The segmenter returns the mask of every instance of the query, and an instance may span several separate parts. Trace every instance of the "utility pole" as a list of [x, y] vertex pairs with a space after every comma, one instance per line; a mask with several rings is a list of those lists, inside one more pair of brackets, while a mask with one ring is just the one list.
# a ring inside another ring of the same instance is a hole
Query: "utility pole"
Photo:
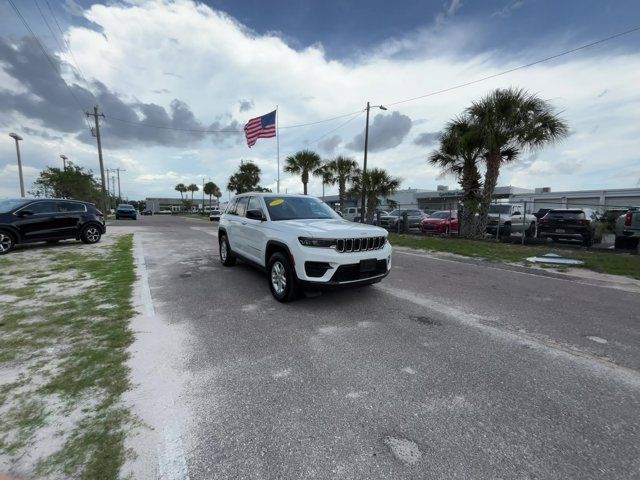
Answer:
[[361, 185], [362, 194], [361, 203], [361, 210], [360, 219], [361, 223], [365, 223], [365, 216], [366, 194], [365, 181], [366, 177], [368, 145], [369, 122], [370, 106], [370, 102], [367, 102], [366, 109], [366, 116], [365, 137], [364, 152], [363, 167]]
[[19, 141], [23, 140], [22, 137], [14, 133], [10, 133], [9, 136], [13, 138], [15, 141], [17, 156], [18, 167], [19, 173], [19, 182], [20, 186], [21, 196], [23, 199], [25, 196], [25, 191], [24, 186], [22, 166], [19, 145]]
[[100, 132], [99, 125], [99, 117], [104, 117], [104, 114], [98, 112], [98, 106], [96, 105], [93, 110], [93, 113], [85, 112], [88, 118], [90, 116], [94, 117], [95, 125], [95, 133], [97, 140], [98, 153], [99, 157], [99, 162], [101, 177], [102, 196], [103, 200], [103, 204], [106, 211], [106, 190], [105, 175], [103, 161]]
[[118, 187], [118, 198], [121, 199], [120, 180], [120, 171], [121, 171], [125, 172], [126, 170], [118, 168], [116, 169], [115, 169], [117, 173]]
[[107, 168], [106, 170], [105, 168], [106, 174], [106, 188], [107, 194], [108, 208], [111, 209], [112, 205], [112, 200], [110, 187], [110, 183], [109, 176], [111, 171], [112, 170]]
[[[365, 223], [366, 195], [366, 187], [365, 183], [367, 167], [368, 140], [369, 132], [369, 124], [370, 102], [367, 102], [366, 109], [366, 118], [365, 135], [364, 154], [362, 175], [361, 186], [362, 191], [361, 208], [361, 212], [360, 219], [361, 223]], [[387, 110], [387, 108], [381, 105], [378, 105], [373, 108], [379, 108], [382, 110]]]
[[[202, 212], [203, 216], [205, 212], [205, 194], [204, 192], [205, 180], [203, 176], [202, 181]], [[211, 204], [210, 207], [211, 209]]]
[[61, 154], [60, 157], [63, 161], [63, 171], [67, 172], [66, 171], [66, 160], [69, 158], [63, 154]]

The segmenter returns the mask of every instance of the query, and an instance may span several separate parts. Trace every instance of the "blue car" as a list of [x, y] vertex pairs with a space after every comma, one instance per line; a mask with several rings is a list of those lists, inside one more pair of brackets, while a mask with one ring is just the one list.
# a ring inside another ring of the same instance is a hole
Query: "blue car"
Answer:
[[122, 218], [129, 218], [137, 221], [137, 212], [132, 205], [122, 204], [117, 206], [116, 212], [115, 216], [117, 221]]

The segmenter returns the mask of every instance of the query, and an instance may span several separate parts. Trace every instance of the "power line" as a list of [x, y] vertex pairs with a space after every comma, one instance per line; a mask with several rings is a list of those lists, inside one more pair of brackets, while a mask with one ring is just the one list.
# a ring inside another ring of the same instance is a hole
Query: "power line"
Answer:
[[157, 125], [138, 122], [119, 118], [108, 115], [104, 119], [110, 120], [114, 120], [120, 122], [142, 127], [178, 131], [192, 133], [244, 133], [244, 130], [232, 130], [228, 129], [220, 130], [194, 129], [187, 129], [168, 126]]
[[34, 0], [34, 2], [40, 14], [40, 15], [52, 36], [54, 41], [60, 50], [63, 51], [64, 49], [60, 43], [57, 36], [54, 32], [52, 28], [46, 18], [38, 2], [38, 0]]
[[[10, 4], [14, 11], [30, 34], [31, 34], [37, 43], [43, 54], [46, 58], [56, 75], [61, 75], [57, 68], [56, 65], [51, 58], [44, 47], [44, 46], [38, 37], [31, 28], [28, 23], [12, 0], [8, 0], [9, 4]], [[75, 101], [80, 109], [84, 118], [84, 111], [80, 102], [69, 86], [64, 79], [60, 76], [62, 82], [71, 96]], [[87, 125], [90, 126], [87, 121]]]
[[[345, 122], [341, 123], [341, 124], [312, 141], [306, 143], [307, 146], [316, 144], [329, 135], [340, 129], [359, 117], [365, 110], [363, 109], [350, 118]], [[286, 155], [285, 154], [285, 158], [290, 155], [294, 153], [293, 151]]]
[[313, 125], [343, 118], [359, 113], [365, 110], [360, 110], [341, 115], [326, 119], [312, 122], [308, 123], [292, 125], [284, 126], [279, 126], [279, 129], [286, 129], [295, 128]]
[[64, 43], [65, 44], [70, 55], [73, 60], [74, 65], [80, 75], [87, 84], [89, 83], [86, 78], [79, 66], [79, 65], [72, 51], [69, 43], [66, 39], [55, 14], [55, 13], [48, 0], [45, 0], [48, 8], [57, 27], [60, 32], [60, 35]]
[[620, 37], [640, 30], [640, 26], [628, 30], [582, 45], [566, 51], [516, 67], [494, 74], [447, 88], [422, 95], [390, 103], [384, 104], [391, 106], [409, 102], [428, 97], [458, 89], [504, 75], [561, 57]]

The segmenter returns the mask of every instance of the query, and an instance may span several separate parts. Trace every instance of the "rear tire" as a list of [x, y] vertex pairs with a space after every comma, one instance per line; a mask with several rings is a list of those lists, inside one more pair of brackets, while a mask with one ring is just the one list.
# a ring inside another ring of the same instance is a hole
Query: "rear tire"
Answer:
[[583, 246], [590, 247], [593, 245], [593, 239], [591, 235], [587, 235], [589, 236], [584, 237], [583, 244]]
[[536, 225], [533, 221], [525, 232], [525, 237], [528, 238], [534, 238], [536, 233]]
[[101, 238], [102, 233], [100, 228], [96, 225], [89, 225], [84, 227], [81, 234], [80, 238], [83, 243], [88, 244], [94, 244], [99, 242]]
[[236, 258], [232, 251], [230, 246], [226, 235], [221, 235], [219, 242], [219, 252], [222, 265], [229, 267], [236, 264]]
[[629, 243], [627, 238], [623, 237], [615, 237], [615, 243], [614, 245], [615, 249], [625, 249], [629, 248]]
[[0, 255], [7, 254], [15, 248], [16, 241], [14, 235], [10, 232], [6, 230], [0, 230]]
[[299, 295], [299, 286], [295, 271], [288, 256], [282, 252], [275, 252], [269, 260], [267, 269], [269, 286], [272, 294], [277, 301], [285, 303], [296, 299]]

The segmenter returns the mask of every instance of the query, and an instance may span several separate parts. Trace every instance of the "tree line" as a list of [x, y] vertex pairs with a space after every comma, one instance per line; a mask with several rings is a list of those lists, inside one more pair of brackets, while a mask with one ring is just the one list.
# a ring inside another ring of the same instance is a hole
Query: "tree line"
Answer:
[[[401, 179], [389, 175], [385, 170], [376, 168], [370, 169], [363, 175], [357, 161], [352, 158], [344, 156], [338, 156], [332, 159], [323, 160], [316, 152], [306, 149], [285, 158], [284, 172], [300, 176], [304, 194], [308, 195], [308, 184], [311, 176], [321, 178], [324, 198], [325, 185], [337, 185], [340, 208], [344, 209], [346, 195], [359, 198], [362, 194], [363, 184], [366, 194], [366, 221], [372, 222], [376, 206], [380, 203], [380, 199], [396, 192], [401, 183]], [[237, 194], [252, 191], [272, 191], [259, 185], [261, 172], [259, 166], [252, 162], [242, 160], [238, 170], [230, 178], [227, 189]]]

